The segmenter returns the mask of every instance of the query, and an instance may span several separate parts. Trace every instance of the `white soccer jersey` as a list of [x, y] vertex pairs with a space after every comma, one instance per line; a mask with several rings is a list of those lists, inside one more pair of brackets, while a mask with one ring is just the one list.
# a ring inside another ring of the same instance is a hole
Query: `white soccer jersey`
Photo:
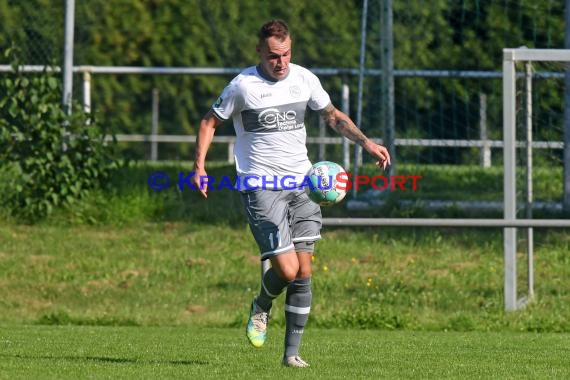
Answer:
[[272, 81], [263, 76], [257, 66], [246, 68], [228, 84], [212, 108], [217, 117], [223, 120], [232, 118], [236, 134], [235, 157], [237, 174], [242, 181], [246, 177], [248, 186], [237, 185], [241, 191], [255, 186], [257, 177], [257, 188], [277, 189], [286, 188], [295, 183], [299, 186], [303, 181], [304, 177], [311, 165], [307, 155], [306, 142], [305, 113], [307, 106], [316, 111], [324, 109], [330, 102], [330, 98], [315, 75], [303, 67], [290, 63], [288, 76], [280, 81]]

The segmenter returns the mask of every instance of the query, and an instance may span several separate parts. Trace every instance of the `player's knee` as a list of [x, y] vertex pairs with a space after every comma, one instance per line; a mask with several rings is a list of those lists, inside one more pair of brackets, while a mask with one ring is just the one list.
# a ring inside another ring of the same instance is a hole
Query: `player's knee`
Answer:
[[282, 280], [289, 282], [295, 280], [299, 271], [299, 264], [295, 260], [290, 262], [285, 262], [275, 263], [278, 265], [273, 265], [277, 273]]
[[292, 265], [288, 265], [290, 266], [283, 267], [281, 271], [281, 278], [289, 283], [297, 278], [297, 274], [299, 270], [298, 266]]
[[299, 269], [297, 274], [297, 278], [310, 278], [312, 274], [312, 251], [307, 251], [303, 252], [298, 252]]
[[289, 252], [282, 254], [278, 255], [271, 258], [272, 267], [274, 268], [281, 279], [288, 282], [295, 280], [299, 271], [300, 264], [295, 252]]
[[306, 266], [300, 266], [299, 270], [296, 277], [299, 278], [303, 279], [306, 278], [310, 278], [312, 275], [312, 269], [310, 265]]

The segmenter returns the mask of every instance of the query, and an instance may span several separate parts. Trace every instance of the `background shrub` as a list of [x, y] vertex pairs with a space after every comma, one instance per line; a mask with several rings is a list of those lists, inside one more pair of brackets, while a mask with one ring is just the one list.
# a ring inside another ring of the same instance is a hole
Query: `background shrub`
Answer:
[[91, 190], [104, 184], [113, 169], [118, 166], [112, 155], [112, 144], [106, 143], [104, 139], [105, 133], [92, 117], [81, 109], [80, 105], [73, 101], [70, 114], [62, 107], [62, 82], [55, 70], [46, 70], [38, 74], [25, 74], [19, 71], [18, 58], [12, 58], [16, 55], [11, 48], [6, 54], [12, 59], [13, 72], [0, 78], [0, 170], [3, 180], [1, 197], [10, 214], [16, 218], [31, 222], [45, 218], [56, 207], [68, 205], [83, 197]]

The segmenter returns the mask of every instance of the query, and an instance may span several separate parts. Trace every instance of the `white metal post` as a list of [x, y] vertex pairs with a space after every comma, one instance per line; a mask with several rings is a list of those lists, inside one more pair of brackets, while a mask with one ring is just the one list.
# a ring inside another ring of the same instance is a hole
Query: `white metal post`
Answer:
[[[322, 161], [326, 159], [326, 145], [322, 142], [318, 144], [318, 161]], [[322, 138], [326, 137], [326, 126], [324, 120], [321, 118], [318, 119], [319, 129], [319, 137], [323, 137]]]
[[[513, 57], [509, 49], [504, 49], [503, 70], [503, 138], [504, 148], [503, 152], [504, 160], [504, 218], [506, 222], [516, 219], [516, 183], [515, 172], [516, 156], [515, 141], [516, 137], [515, 122], [515, 67]], [[504, 229], [504, 302], [506, 311], [516, 310], [517, 306], [516, 245], [516, 228], [508, 227]]]
[[[342, 94], [341, 109], [346, 115], [350, 115], [350, 104], [349, 99], [350, 95], [349, 86], [343, 78], [342, 90]], [[345, 170], [350, 171], [350, 148], [349, 139], [344, 136], [342, 141], [343, 153], [343, 167]]]
[[235, 145], [233, 142], [229, 142], [228, 145], [228, 163], [230, 164], [234, 164], [235, 162], [235, 155], [234, 151], [235, 149]]
[[[63, 59], [63, 85], [62, 104], [63, 108], [68, 115], [70, 115], [72, 111], [72, 96], [73, 74], [73, 60], [74, 38], [74, 22], [75, 4], [74, 0], [66, 0], [65, 21], [65, 33]], [[67, 130], [68, 128], [67, 123], [63, 126], [65, 139], [62, 144], [62, 151], [67, 152], [67, 144], [69, 132]]]
[[91, 111], [91, 73], [88, 71], [84, 71], [83, 74], [83, 108], [86, 113], [90, 113]]
[[72, 95], [72, 87], [73, 83], [72, 79], [73, 73], [73, 59], [74, 37], [74, 24], [75, 4], [75, 0], [66, 0], [65, 23], [64, 59], [63, 76], [63, 90], [62, 101], [64, 108], [68, 114], [71, 113]]
[[151, 161], [156, 161], [158, 158], [158, 144], [157, 140], [159, 119], [159, 91], [156, 87], [152, 91], [152, 111], [151, 134]]
[[395, 94], [393, 52], [394, 52], [393, 41], [393, 7], [392, 0], [383, 0], [382, 17], [382, 36], [381, 40], [382, 52], [382, 118], [384, 125], [384, 144], [387, 148], [391, 156], [391, 165], [389, 169], [391, 175], [395, 174], [397, 170], [396, 165], [395, 124]]
[[[363, 0], [363, 7], [361, 21], [360, 57], [359, 62], [358, 90], [357, 97], [357, 107], [356, 124], [358, 128], [362, 128], [362, 107], [363, 87], [365, 64], [367, 19], [368, 13], [368, 0]], [[359, 168], [362, 163], [362, 148], [359, 144], [355, 144], [354, 159], [354, 164], [353, 175], [357, 176], [359, 172]], [[357, 191], [356, 186], [353, 189], [353, 196], [357, 197]]]
[[[532, 143], [533, 138], [532, 129], [532, 82], [533, 78], [531, 61], [525, 64], [526, 72], [526, 156], [526, 219], [533, 219], [533, 185], [532, 180], [533, 176]], [[533, 255], [534, 239], [533, 228], [530, 227], [526, 229], [527, 235], [526, 246], [527, 244], [527, 281], [528, 299], [529, 301], [534, 297], [533, 260]]]
[[[91, 112], [91, 73], [88, 71], [84, 71], [83, 74], [83, 109], [85, 113], [90, 114]], [[86, 124], [90, 124], [90, 119], [88, 119]]]
[[487, 96], [483, 93], [479, 93], [479, 114], [480, 136], [480, 140], [482, 141], [482, 145], [480, 155], [480, 160], [482, 167], [487, 168], [491, 167], [491, 153], [490, 142], [488, 137], [487, 128]]

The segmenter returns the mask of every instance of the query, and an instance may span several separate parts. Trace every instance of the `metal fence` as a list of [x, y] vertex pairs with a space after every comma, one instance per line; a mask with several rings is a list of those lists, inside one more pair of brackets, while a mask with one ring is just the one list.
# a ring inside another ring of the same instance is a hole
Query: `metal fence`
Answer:
[[[329, 226], [377, 226], [440, 227], [485, 227], [505, 229], [505, 308], [510, 311], [521, 307], [524, 303], [516, 299], [516, 277], [511, 253], [517, 243], [512, 239], [512, 231], [517, 228], [570, 228], [570, 220], [562, 219], [539, 220], [535, 219], [516, 219], [510, 211], [503, 219], [449, 219], [431, 218], [427, 219], [415, 218], [406, 219], [394, 218], [324, 218], [323, 223]], [[436, 139], [414, 138], [394, 138], [394, 145], [398, 147], [434, 147], [479, 148], [482, 166], [490, 166], [491, 149], [511, 150], [528, 146], [527, 141], [515, 141], [513, 133], [504, 135], [502, 140], [488, 138], [485, 113], [485, 97], [481, 96], [479, 132], [480, 139]], [[131, 67], [77, 66], [72, 69], [76, 74], [80, 74], [82, 79], [82, 101], [85, 111], [90, 111], [92, 104], [92, 90], [94, 78], [100, 75], [111, 74], [134, 75], [204, 75], [237, 74], [238, 69], [211, 68]], [[150, 143], [150, 157], [154, 160], [158, 159], [158, 144], [167, 143], [195, 143], [195, 135], [167, 135], [158, 133], [158, 102], [152, 102], [153, 124], [150, 134], [119, 134], [115, 136], [116, 141]], [[498, 79], [504, 74], [498, 72], [478, 71], [458, 71], [394, 70], [394, 76], [404, 78], [447, 78]], [[343, 165], [350, 167], [350, 141], [341, 137], [326, 137], [321, 129], [320, 135], [307, 137], [307, 144], [319, 144], [319, 159], [325, 159], [326, 145], [343, 145]], [[213, 142], [217, 144], [227, 144], [227, 161], [233, 163], [233, 148], [235, 141], [235, 136], [215, 136]], [[561, 150], [565, 147], [563, 141], [531, 141], [532, 148], [541, 149]], [[313, 69], [317, 75], [358, 75], [358, 70], [324, 69]], [[22, 72], [40, 72], [47, 69], [43, 66], [22, 66]], [[348, 91], [343, 90], [342, 109], [349, 109]], [[380, 70], [366, 70], [366, 76], [381, 76]], [[505, 194], [512, 194], [512, 183], [504, 183]], [[7, 65], [0, 65], [0, 72], [9, 72], [12, 68]], [[512, 212], [511, 199], [504, 201]], [[533, 283], [531, 270], [529, 272], [529, 284]], [[512, 164], [509, 156], [505, 154], [505, 161]], [[531, 258], [529, 254], [529, 267], [531, 267]], [[348, 83], [343, 83], [343, 87], [348, 87]], [[529, 286], [529, 295], [533, 291]], [[513, 176], [509, 171], [506, 175]]]
[[[84, 109], [89, 112], [92, 107], [92, 93], [93, 83], [98, 75], [236, 75], [241, 69], [231, 68], [197, 67], [136, 67], [102, 66], [74, 66], [73, 72], [80, 75], [82, 86], [81, 90]], [[479, 125], [479, 139], [395, 138], [393, 144], [398, 147], [463, 148], [479, 148], [480, 164], [486, 167], [491, 166], [491, 149], [503, 149], [503, 140], [489, 139], [486, 110], [486, 96], [480, 93]], [[158, 126], [160, 122], [158, 102], [158, 91], [153, 91], [152, 123], [149, 134], [116, 134], [116, 141], [150, 143], [149, 158], [153, 160], [159, 160], [159, 143], [195, 143], [195, 135], [160, 134]], [[394, 76], [401, 78], [441, 78], [500, 79], [502, 72], [487, 71], [431, 70], [394, 70]], [[348, 146], [353, 144], [343, 137], [324, 137], [324, 126], [320, 125], [320, 136], [308, 136], [307, 143], [319, 145], [319, 159], [325, 159], [325, 145], [343, 145], [343, 167], [350, 167], [351, 156]], [[342, 77], [359, 75], [359, 69], [317, 68], [312, 70], [317, 75]], [[232, 136], [215, 136], [213, 142], [219, 144], [228, 144], [227, 162], [233, 163], [233, 146], [236, 138]], [[532, 141], [532, 147], [538, 149], [547, 149], [560, 150], [564, 148], [563, 141]], [[343, 82], [341, 109], [350, 110], [349, 87], [348, 82]], [[37, 65], [25, 65], [21, 67], [22, 72], [40, 72], [53, 68]], [[367, 69], [363, 72], [365, 76], [378, 77], [382, 75], [381, 70]], [[539, 78], [562, 78], [562, 73], [542, 73]], [[0, 65], [0, 72], [9, 72], [13, 69], [8, 65]], [[522, 149], [525, 145], [525, 141], [518, 141], [516, 146]], [[385, 142], [381, 139], [376, 139], [380, 144]]]

